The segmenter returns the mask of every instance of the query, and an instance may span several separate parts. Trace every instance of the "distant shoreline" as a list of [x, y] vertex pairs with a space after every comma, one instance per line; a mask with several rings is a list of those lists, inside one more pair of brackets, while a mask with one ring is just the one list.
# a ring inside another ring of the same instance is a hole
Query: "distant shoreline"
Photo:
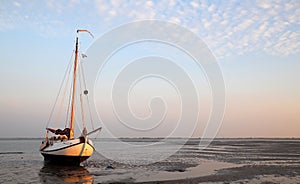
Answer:
[[17, 137], [15, 138], [11, 138], [3, 137], [5, 138], [0, 138], [0, 140], [41, 140], [45, 138], [21, 138]]
[[[279, 140], [295, 140], [300, 139], [300, 137], [239, 137], [225, 138], [219, 137], [217, 138], [213, 138], [213, 140], [231, 140], [229, 139], [235, 140], [239, 139], [244, 140], [248, 140], [246, 139], [253, 140], [270, 140], [274, 139]], [[162, 140], [167, 138], [159, 137], [121, 137], [116, 139], [127, 141], [128, 140], [137, 140], [135, 139], [142, 140]], [[17, 137], [0, 137], [0, 140], [42, 140], [45, 138], [38, 138], [34, 137], [30, 138], [26, 137], [27, 138]], [[171, 137], [167, 139], [184, 139], [195, 140], [199, 140], [202, 138], [195, 138], [177, 137]], [[117, 138], [90, 138], [93, 140], [112, 140]], [[210, 140], [210, 138], [206, 138], [202, 140]]]

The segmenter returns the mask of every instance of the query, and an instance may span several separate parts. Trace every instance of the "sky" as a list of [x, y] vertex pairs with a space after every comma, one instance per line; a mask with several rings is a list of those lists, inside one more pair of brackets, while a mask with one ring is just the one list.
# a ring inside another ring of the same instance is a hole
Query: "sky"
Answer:
[[[213, 54], [220, 67], [224, 81], [226, 103], [224, 117], [217, 135], [219, 137], [300, 137], [300, 13], [300, 2], [296, 0], [256, 1], [241, 1], [237, 0], [221, 1], [217, 0], [209, 1], [153, 1], [106, 1], [102, 0], [88, 1], [73, 0], [65, 1], [8, 1], [2, 0], [0, 4], [0, 82], [1, 86], [0, 99], [0, 137], [40, 137], [44, 136], [46, 126], [60, 83], [70, 59], [74, 46], [75, 30], [80, 29], [87, 29], [93, 33], [95, 40], [111, 30], [121, 25], [140, 20], [156, 20], [170, 22], [181, 26], [197, 35], [207, 46]], [[146, 79], [130, 92], [133, 109], [138, 117], [145, 117], [152, 114], [153, 107], [160, 109], [162, 103], [154, 101], [149, 108], [147, 101], [151, 95], [164, 97], [171, 107], [181, 106], [179, 101], [172, 97], [178, 94], [169, 83], [154, 77]], [[103, 70], [104, 74], [111, 77], [104, 78], [103, 82], [109, 84], [126, 62], [147, 55], [170, 53], [174, 53], [171, 47], [166, 48], [160, 44], [145, 43], [141, 45], [133, 45], [121, 51], [112, 58], [108, 68]], [[175, 60], [195, 80], [197, 92], [202, 106], [199, 111], [200, 117], [193, 136], [200, 137], [206, 125], [202, 123], [209, 114], [210, 105], [209, 86], [205, 82], [205, 75], [202, 70], [197, 70], [183, 54], [168, 57]], [[166, 130], [178, 117], [178, 109], [169, 108], [171, 113], [166, 116], [170, 118], [169, 122], [154, 132], [140, 132], [136, 134], [119, 127], [116, 123], [117, 119], [111, 118], [112, 114], [106, 114], [103, 119], [107, 120], [106, 127], [114, 129], [116, 136], [124, 137], [131, 136], [166, 136]], [[87, 35], [81, 35], [81, 48], [88, 49], [94, 41]], [[96, 96], [95, 105], [97, 109], [101, 100], [101, 96]], [[95, 89], [101, 89], [102, 85], [97, 83]], [[124, 63], [120, 62], [121, 58], [125, 58]], [[102, 103], [99, 108], [105, 109]], [[184, 59], [186, 63], [180, 64]]]

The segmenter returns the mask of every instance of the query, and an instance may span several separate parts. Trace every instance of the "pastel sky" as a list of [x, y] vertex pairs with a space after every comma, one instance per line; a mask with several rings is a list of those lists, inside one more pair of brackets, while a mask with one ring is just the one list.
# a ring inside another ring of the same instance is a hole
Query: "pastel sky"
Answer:
[[[81, 28], [90, 30], [97, 38], [119, 25], [139, 20], [152, 19], [167, 21], [178, 24], [192, 31], [205, 42], [216, 58], [223, 73], [226, 89], [226, 108], [223, 122], [217, 137], [300, 137], [300, 1], [296, 0], [244, 1], [237, 0], [189, 1], [162, 0], [158, 1], [106, 1], [102, 0], [88, 1], [72, 0], [64, 1], [0, 1], [0, 82], [1, 86], [0, 99], [0, 137], [42, 137], [60, 82], [71, 56], [74, 45], [75, 30]], [[82, 48], [88, 48], [92, 40], [87, 36], [82, 38]], [[204, 125], [199, 125], [194, 135], [200, 137]], [[125, 133], [120, 132], [120, 136], [130, 136]]]

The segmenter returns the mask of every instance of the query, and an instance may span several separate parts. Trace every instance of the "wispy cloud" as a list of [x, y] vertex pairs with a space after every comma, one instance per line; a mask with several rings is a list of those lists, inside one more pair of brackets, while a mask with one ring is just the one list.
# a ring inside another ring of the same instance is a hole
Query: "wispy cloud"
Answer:
[[234, 54], [243, 54], [251, 52], [258, 52], [262, 51], [274, 55], [286, 55], [295, 54], [300, 52], [300, 39], [299, 35], [300, 27], [300, 1], [264, 1], [258, 0], [257, 2], [231, 1], [218, 2], [212, 1], [191, 1], [187, 2], [181, 1], [177, 2], [173, 1], [142, 1], [125, 3], [120, 1], [120, 4], [126, 4], [126, 8], [119, 5], [114, 5], [108, 1], [96, 1], [96, 6], [101, 7], [106, 6], [106, 9], [101, 11], [100, 14], [108, 16], [107, 21], [114, 21], [120, 17], [112, 16], [109, 15], [109, 11], [114, 10], [119, 12], [119, 16], [126, 17], [128, 21], [137, 19], [152, 18], [165, 20], [180, 24], [190, 29], [204, 39], [209, 46], [219, 58]]
[[192, 1], [158, 0], [139, 1], [107, 0], [95, 0], [94, 3], [82, 3], [78, 0], [72, 0], [68, 1], [49, 1], [45, 4], [38, 2], [26, 2], [19, 1], [9, 2], [1, 2], [0, 11], [0, 30], [13, 29], [23, 26], [39, 30], [41, 32], [54, 32], [68, 29], [72, 32], [75, 26], [82, 25], [89, 26], [93, 29], [114, 27], [120, 24], [135, 20], [146, 19], [156, 19], [174, 22], [188, 28], [194, 32], [208, 44], [217, 57], [224, 57], [234, 54], [242, 54], [254, 52], [263, 52], [273, 55], [288, 55], [300, 53], [300, 2], [296, 0], [282, 0], [266, 1], [262, 0], [252, 1], [241, 1], [237, 0], [225, 1]]

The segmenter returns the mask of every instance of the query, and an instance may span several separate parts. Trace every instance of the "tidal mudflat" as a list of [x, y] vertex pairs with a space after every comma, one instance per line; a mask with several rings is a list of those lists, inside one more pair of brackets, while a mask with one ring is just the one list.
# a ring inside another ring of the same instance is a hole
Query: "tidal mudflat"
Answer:
[[[199, 149], [199, 139], [190, 139], [177, 151], [169, 157], [152, 163], [148, 163], [152, 155], [156, 153], [162, 153], [166, 150], [171, 150], [177, 147], [178, 143], [182, 143], [182, 139], [176, 139], [166, 144], [154, 146], [156, 149], [145, 147], [137, 152], [131, 151], [117, 151], [118, 149], [109, 150], [114, 146], [114, 142], [107, 142], [106, 147], [99, 147], [98, 143], [108, 141], [103, 139], [94, 140], [96, 149], [106, 149], [113, 152], [110, 154], [117, 154], [122, 162], [117, 162], [102, 155], [96, 150], [94, 155], [79, 167], [65, 167], [44, 165], [43, 158], [38, 151], [38, 148], [41, 140], [37, 139], [17, 140], [18, 139], [8, 140], [6, 139], [0, 140], [0, 183], [208, 183], [300, 183], [300, 139], [259, 139], [214, 139], [212, 143], [205, 149]], [[143, 145], [164, 141], [161, 139], [147, 139], [122, 139], [126, 143]], [[146, 153], [150, 156], [145, 158], [137, 163], [138, 155]]]

